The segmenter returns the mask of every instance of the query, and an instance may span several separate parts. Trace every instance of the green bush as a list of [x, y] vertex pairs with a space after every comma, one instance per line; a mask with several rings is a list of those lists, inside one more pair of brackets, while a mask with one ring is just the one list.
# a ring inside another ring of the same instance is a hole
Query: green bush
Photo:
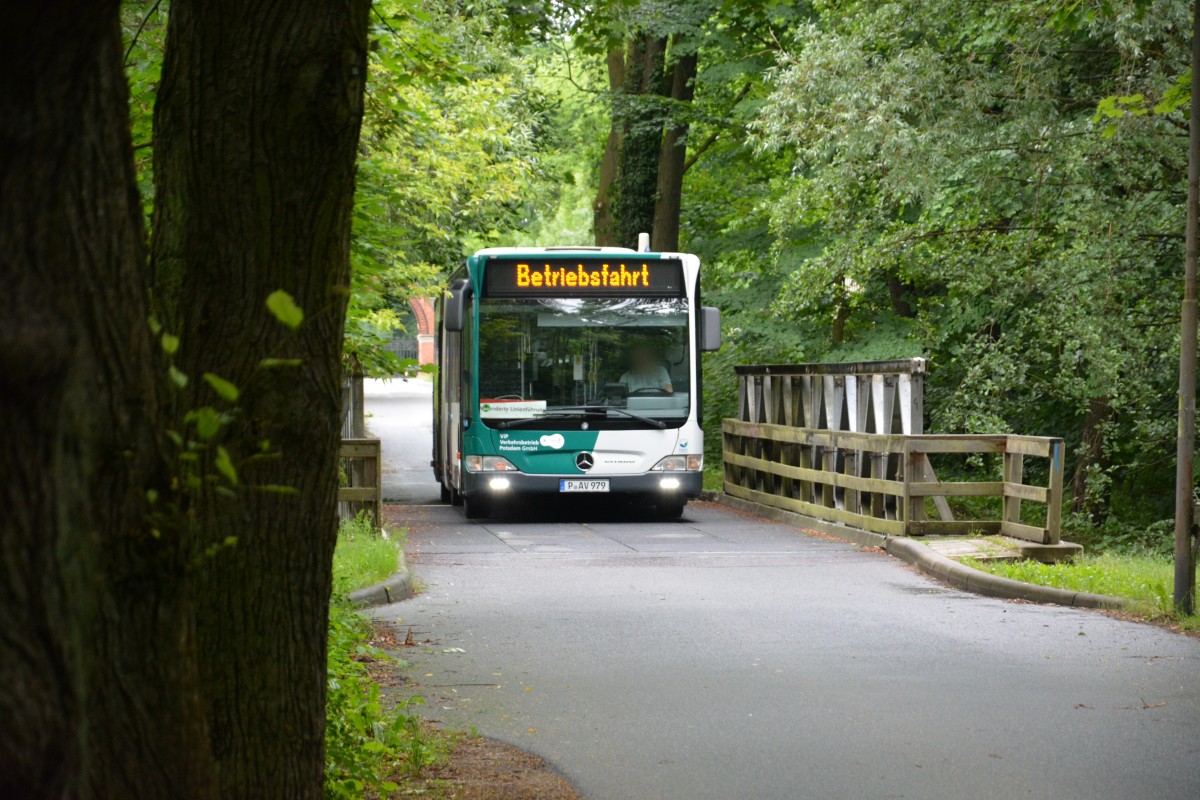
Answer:
[[1087, 515], [1075, 514], [1064, 519], [1063, 538], [1082, 544], [1088, 552], [1110, 552], [1122, 554], [1168, 556], [1173, 552], [1173, 519], [1165, 519], [1145, 525], [1132, 524], [1112, 517], [1099, 524], [1092, 521]]
[[[334, 594], [331, 599], [328, 636], [326, 722], [325, 736], [326, 758], [325, 796], [333, 800], [356, 800], [366, 793], [383, 796], [399, 788], [390, 778], [400, 773], [416, 776], [445, 749], [443, 743], [423, 730], [411, 707], [424, 703], [421, 697], [411, 697], [395, 708], [388, 708], [368, 670], [367, 662], [388, 659], [384, 653], [371, 645], [372, 627], [345, 596], [348, 591], [381, 580], [395, 570], [401, 550], [396, 539], [385, 538], [364, 515], [343, 522], [334, 559]], [[406, 666], [403, 661], [392, 660], [392, 666]]]

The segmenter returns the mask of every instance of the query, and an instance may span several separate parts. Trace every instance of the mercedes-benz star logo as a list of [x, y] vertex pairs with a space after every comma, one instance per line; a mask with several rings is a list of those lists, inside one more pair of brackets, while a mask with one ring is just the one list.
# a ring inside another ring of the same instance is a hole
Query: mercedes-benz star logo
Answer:
[[578, 468], [585, 471], [591, 469], [594, 465], [594, 459], [592, 454], [587, 452], [581, 452], [576, 456], [575, 463]]

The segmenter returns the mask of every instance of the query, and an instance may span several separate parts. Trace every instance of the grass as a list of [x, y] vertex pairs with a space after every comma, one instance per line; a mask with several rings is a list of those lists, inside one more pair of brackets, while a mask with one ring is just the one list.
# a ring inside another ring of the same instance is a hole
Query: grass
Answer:
[[365, 514], [352, 519], [342, 521], [333, 560], [334, 594], [344, 594], [383, 580], [396, 571], [403, 556], [403, 534], [388, 533], [375, 527]]
[[724, 488], [724, 471], [722, 463], [718, 460], [713, 464], [711, 459], [706, 459], [706, 464], [702, 474], [703, 488], [705, 490], [721, 492]]
[[1150, 619], [1171, 618], [1186, 630], [1200, 630], [1200, 614], [1178, 619], [1173, 609], [1173, 564], [1171, 559], [1157, 555], [1108, 552], [1080, 557], [1073, 561], [1054, 564], [1043, 564], [1033, 561], [982, 561], [963, 558], [963, 563], [975, 569], [1030, 583], [1124, 598], [1131, 602], [1128, 611]]
[[345, 596], [350, 591], [380, 581], [395, 571], [403, 558], [402, 536], [389, 535], [374, 526], [368, 517], [362, 516], [341, 522], [333, 565], [334, 593], [330, 603], [327, 660], [326, 778], [324, 795], [331, 800], [350, 800], [391, 795], [406, 778], [419, 778], [423, 768], [444, 758], [450, 739], [424, 725], [413, 709], [424, 701], [415, 695], [397, 706], [385, 701], [367, 665], [388, 659], [386, 655], [371, 644], [374, 629]]

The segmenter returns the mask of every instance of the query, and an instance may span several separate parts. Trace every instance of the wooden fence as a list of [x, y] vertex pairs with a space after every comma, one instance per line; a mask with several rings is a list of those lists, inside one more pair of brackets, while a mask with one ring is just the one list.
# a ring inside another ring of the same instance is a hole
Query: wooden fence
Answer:
[[[723, 423], [724, 484], [727, 494], [815, 518], [879, 533], [898, 536], [933, 534], [999, 534], [1043, 544], [1057, 544], [1060, 540], [1063, 467], [1062, 439], [1011, 435], [932, 435], [868, 433], [726, 419]], [[1001, 481], [940, 481], [935, 476], [928, 455], [1002, 454], [1003, 468]], [[1001, 497], [999, 519], [955, 520], [946, 498], [958, 496]], [[1046, 487], [1024, 483], [1026, 457], [1048, 459]], [[1044, 525], [1033, 525], [1022, 521], [1022, 502], [1045, 505]], [[925, 497], [933, 498], [939, 519], [928, 519], [925, 510]]]
[[342, 440], [339, 451], [339, 457], [343, 463], [343, 471], [350, 485], [339, 488], [338, 496], [340, 513], [343, 518], [355, 516], [360, 510], [368, 510], [376, 524], [382, 524], [382, 481], [381, 440], [373, 438], [347, 438]]

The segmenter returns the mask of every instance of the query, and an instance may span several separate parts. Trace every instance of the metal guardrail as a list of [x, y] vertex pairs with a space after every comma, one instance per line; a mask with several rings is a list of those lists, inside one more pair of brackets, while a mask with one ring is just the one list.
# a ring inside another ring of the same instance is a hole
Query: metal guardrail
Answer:
[[[868, 433], [795, 427], [788, 425], [727, 419], [723, 420], [724, 486], [730, 495], [820, 519], [889, 535], [965, 534], [1000, 534], [1042, 544], [1060, 543], [1063, 469], [1063, 441], [1056, 438], [1009, 435], [924, 435]], [[940, 481], [934, 474], [927, 456], [934, 454], [1002, 454], [1004, 479], [997, 481]], [[1002, 497], [1000, 519], [955, 520], [945, 499], [954, 496]], [[1028, 485], [1023, 481], [1026, 457], [1048, 458], [1047, 486]], [[1022, 523], [1022, 502], [1042, 503], [1047, 508], [1043, 526]], [[940, 520], [927, 519], [924, 497], [935, 498]]]

